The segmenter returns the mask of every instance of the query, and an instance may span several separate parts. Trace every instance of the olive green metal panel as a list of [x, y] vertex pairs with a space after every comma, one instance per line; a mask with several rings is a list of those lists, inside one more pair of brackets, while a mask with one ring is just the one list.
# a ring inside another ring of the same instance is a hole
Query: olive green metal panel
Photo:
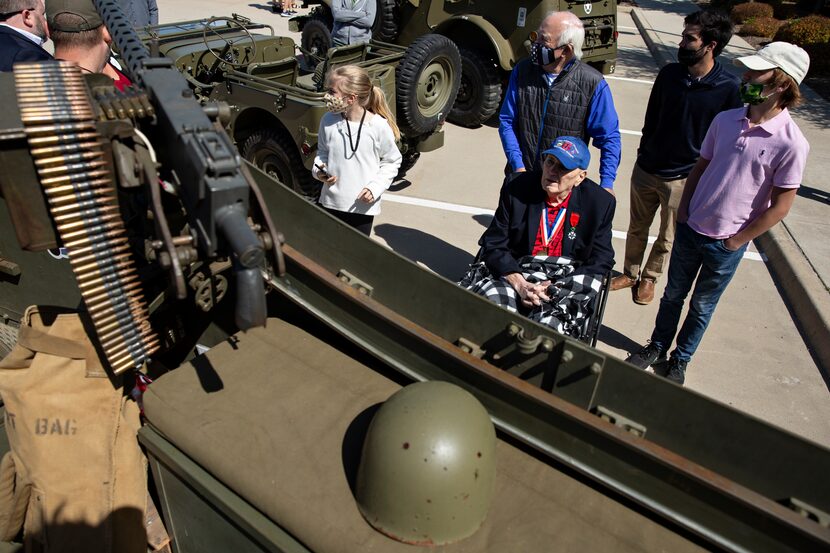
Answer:
[[547, 0], [531, 2], [520, 2], [499, 0], [471, 1], [425, 0], [417, 3], [405, 2], [400, 3], [400, 37], [395, 41], [401, 44], [408, 44], [419, 36], [431, 32], [446, 34], [461, 46], [470, 47], [474, 40], [482, 50], [485, 44], [491, 46], [496, 59], [503, 70], [510, 71], [515, 63], [529, 54], [527, 47], [529, 33], [536, 30], [545, 16], [553, 11], [569, 11], [581, 18], [586, 29], [586, 36], [583, 61], [590, 62], [614, 61], [616, 54], [616, 40], [613, 35], [616, 28], [617, 0], [586, 2]]
[[308, 549], [214, 478], [149, 427], [144, 427], [139, 434], [139, 440], [146, 449], [161, 502], [166, 529], [174, 543], [176, 553], [237, 552], [309, 553]]
[[[336, 275], [362, 289], [385, 308], [458, 347], [457, 354], [468, 350], [612, 423], [673, 452], [680, 452], [688, 461], [699, 464], [759, 494], [780, 505], [806, 504], [817, 519], [830, 510], [830, 480], [814, 478], [830, 465], [830, 451], [700, 395], [677, 386], [494, 306], [436, 275], [415, 267], [411, 262], [351, 230], [258, 174], [276, 223], [285, 234], [288, 245], [299, 252], [312, 252], [321, 272]], [[336, 297], [300, 265], [289, 264], [289, 276], [276, 284], [283, 292], [377, 356], [417, 379], [445, 378], [449, 354], [436, 345], [432, 352], [404, 329], [396, 330], [360, 310], [360, 294], [350, 300]], [[501, 390], [493, 383], [477, 377], [465, 386], [489, 397], [485, 402], [495, 417], [508, 416]], [[522, 434], [535, 424], [514, 413], [513, 431]]]

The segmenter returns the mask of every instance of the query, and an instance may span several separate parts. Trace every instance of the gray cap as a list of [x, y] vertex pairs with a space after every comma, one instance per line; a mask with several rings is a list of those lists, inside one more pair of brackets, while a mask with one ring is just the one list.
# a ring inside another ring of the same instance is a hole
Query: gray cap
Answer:
[[[47, 20], [50, 31], [71, 32], [81, 32], [96, 29], [102, 25], [103, 21], [97, 11], [92, 0], [46, 0], [46, 12]], [[56, 24], [55, 18], [63, 14], [70, 14], [77, 17], [71, 18], [73, 21], [70, 25], [64, 21]]]

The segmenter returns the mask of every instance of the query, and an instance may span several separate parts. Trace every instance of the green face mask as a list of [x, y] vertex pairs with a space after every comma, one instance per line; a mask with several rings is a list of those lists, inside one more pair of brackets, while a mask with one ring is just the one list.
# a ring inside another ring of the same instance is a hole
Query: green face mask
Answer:
[[764, 86], [763, 84], [755, 84], [744, 82], [742, 82], [740, 88], [740, 95], [743, 103], [754, 105], [759, 105], [775, 94], [775, 92], [763, 97], [762, 93]]

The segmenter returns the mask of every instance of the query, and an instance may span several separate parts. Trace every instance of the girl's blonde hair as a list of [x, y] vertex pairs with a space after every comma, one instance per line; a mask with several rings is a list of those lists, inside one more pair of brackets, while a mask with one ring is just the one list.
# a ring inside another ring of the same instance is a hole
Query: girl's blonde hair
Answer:
[[352, 65], [343, 65], [335, 68], [328, 73], [327, 82], [327, 87], [331, 88], [332, 84], [336, 80], [341, 91], [347, 94], [355, 94], [358, 104], [371, 112], [381, 116], [386, 119], [392, 130], [396, 140], [400, 138], [400, 132], [390, 108], [387, 103], [384, 92], [378, 86], [373, 86], [368, 73], [365, 69]]

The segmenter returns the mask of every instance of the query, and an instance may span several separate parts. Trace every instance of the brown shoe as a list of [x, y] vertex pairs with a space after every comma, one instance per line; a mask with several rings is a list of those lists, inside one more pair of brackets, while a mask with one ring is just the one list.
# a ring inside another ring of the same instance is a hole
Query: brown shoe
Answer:
[[625, 274], [621, 274], [611, 279], [610, 291], [614, 291], [624, 289], [632, 287], [637, 283], [636, 279], [632, 278]]
[[641, 279], [634, 293], [633, 301], [640, 305], [644, 305], [648, 304], [653, 300], [654, 296], [655, 281], [648, 279]]

